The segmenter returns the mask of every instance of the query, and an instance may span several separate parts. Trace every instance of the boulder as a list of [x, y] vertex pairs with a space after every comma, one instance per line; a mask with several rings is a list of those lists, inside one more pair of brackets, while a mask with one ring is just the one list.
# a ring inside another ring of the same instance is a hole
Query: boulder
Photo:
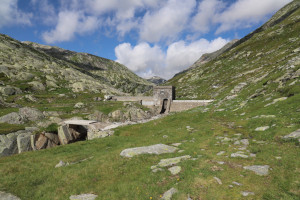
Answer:
[[283, 139], [286, 140], [300, 139], [300, 129], [297, 130], [289, 134], [284, 136]]
[[254, 130], [257, 131], [264, 131], [270, 128], [269, 126], [264, 126], [262, 127], [258, 127]]
[[59, 127], [58, 130], [58, 135], [61, 146], [62, 145], [68, 144], [72, 142], [73, 141], [73, 137], [69, 130], [68, 126], [67, 125], [63, 125]]
[[19, 109], [19, 114], [24, 118], [30, 121], [35, 121], [43, 119], [44, 117], [43, 113], [37, 109], [28, 107], [24, 107]]
[[191, 156], [189, 155], [185, 155], [183, 156], [177, 157], [165, 159], [161, 159], [157, 166], [160, 167], [166, 167], [170, 166], [175, 165], [182, 161], [182, 160], [186, 160], [191, 159]]
[[0, 199], [3, 200], [22, 200], [16, 196], [12, 194], [0, 191]]
[[39, 91], [44, 91], [45, 89], [45, 87], [41, 82], [37, 81], [33, 81], [28, 83], [30, 85], [31, 85], [32, 90]]
[[31, 143], [31, 132], [24, 132], [26, 133], [22, 133], [17, 136], [17, 141], [18, 153], [27, 152], [25, 151], [30, 151], [32, 150]]
[[32, 149], [35, 150], [45, 149], [47, 147], [48, 143], [48, 138], [43, 134], [38, 134], [31, 136], [31, 141]]
[[131, 157], [136, 156], [142, 154], [158, 154], [156, 155], [167, 153], [174, 153], [178, 148], [171, 146], [170, 146], [163, 144], [157, 144], [155, 145], [147, 146], [132, 148], [126, 149], [121, 152], [120, 155], [124, 157]]
[[123, 120], [123, 112], [121, 110], [118, 110], [114, 111], [111, 113], [110, 114], [113, 120], [115, 121], [119, 121]]
[[0, 93], [1, 93], [5, 96], [9, 96], [18, 94], [22, 93], [20, 89], [15, 87], [9, 86], [3, 86], [5, 87], [0, 87]]
[[18, 80], [24, 80], [24, 81], [33, 79], [34, 77], [34, 75], [30, 73], [26, 72], [20, 72], [22, 73], [17, 74], [14, 78]]
[[255, 174], [262, 176], [264, 176], [268, 175], [268, 171], [269, 167], [268, 165], [254, 165], [252, 166], [245, 166], [243, 167], [244, 169], [249, 170], [255, 172]]
[[14, 154], [16, 154], [18, 152], [17, 141], [17, 137], [19, 133], [17, 132], [13, 133], [12, 133], [5, 135], [0, 135], [0, 157], [7, 156]]
[[114, 131], [112, 130], [100, 130], [93, 128], [89, 128], [87, 134], [87, 138], [88, 140], [92, 140], [98, 138], [102, 138], [110, 136], [114, 134]]
[[171, 200], [173, 195], [178, 192], [177, 189], [173, 188], [170, 189], [164, 193], [161, 199], [164, 200]]
[[168, 169], [171, 173], [173, 175], [177, 175], [179, 172], [180, 174], [181, 168], [180, 166], [174, 166]]
[[95, 111], [93, 111], [95, 112], [87, 117], [89, 118], [87, 119], [96, 121], [100, 122], [103, 122], [107, 120], [107, 115], [106, 115], [103, 113], [97, 110]]
[[18, 113], [14, 112], [13, 112], [11, 113], [10, 113], [1, 117], [0, 118], [0, 123], [16, 124], [24, 124], [26, 120], [25, 118]]
[[79, 102], [75, 104], [74, 108], [82, 108], [86, 105], [84, 103], [80, 102]]

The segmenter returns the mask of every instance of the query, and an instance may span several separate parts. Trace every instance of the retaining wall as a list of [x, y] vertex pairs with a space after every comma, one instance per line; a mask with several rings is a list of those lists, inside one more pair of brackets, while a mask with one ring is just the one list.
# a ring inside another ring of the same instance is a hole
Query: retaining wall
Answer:
[[191, 109], [200, 106], [205, 106], [212, 102], [214, 100], [173, 100], [171, 104], [170, 111], [171, 112], [178, 112]]
[[143, 96], [113, 96], [112, 99], [118, 101], [153, 101], [153, 97]]

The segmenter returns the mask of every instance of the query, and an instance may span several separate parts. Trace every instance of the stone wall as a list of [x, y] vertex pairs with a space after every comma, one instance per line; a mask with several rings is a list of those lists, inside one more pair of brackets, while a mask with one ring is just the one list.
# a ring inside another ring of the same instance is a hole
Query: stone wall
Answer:
[[171, 102], [170, 112], [178, 112], [191, 109], [200, 106], [205, 106], [212, 102], [212, 100], [173, 100], [172, 104]]
[[161, 103], [164, 99], [173, 100], [175, 99], [175, 87], [171, 86], [157, 86], [153, 87], [153, 94], [154, 104], [157, 105], [161, 105]]
[[119, 101], [153, 101], [153, 97], [147, 96], [114, 96], [113, 95], [112, 100]]

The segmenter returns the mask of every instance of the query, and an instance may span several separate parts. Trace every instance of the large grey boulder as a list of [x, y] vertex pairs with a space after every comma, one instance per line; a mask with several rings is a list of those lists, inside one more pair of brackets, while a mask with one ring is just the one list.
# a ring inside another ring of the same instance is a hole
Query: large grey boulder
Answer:
[[43, 113], [37, 109], [28, 107], [24, 107], [19, 109], [19, 114], [24, 118], [30, 121], [35, 121], [43, 119], [44, 117]]
[[157, 144], [155, 145], [147, 146], [132, 148], [126, 149], [121, 152], [120, 155], [124, 157], [131, 157], [136, 156], [142, 154], [158, 154], [156, 155], [167, 153], [171, 153], [175, 152], [178, 148], [171, 146], [170, 146], [163, 144]]
[[10, 113], [6, 115], [0, 117], [0, 123], [16, 124], [25, 124], [23, 123], [27, 120], [25, 118], [18, 113], [17, 112], [14, 112]]
[[0, 157], [7, 156], [14, 154], [16, 154], [18, 152], [17, 143], [17, 137], [19, 133], [17, 132], [13, 133], [12, 133], [5, 135], [0, 135]]
[[255, 174], [262, 176], [264, 176], [268, 175], [269, 166], [267, 165], [255, 165], [251, 166], [244, 166], [243, 168], [247, 170], [249, 170], [255, 172]]
[[24, 132], [26, 133], [22, 133], [17, 136], [17, 141], [18, 153], [27, 152], [25, 151], [30, 151], [32, 150], [31, 143], [31, 132]]
[[284, 136], [283, 139], [286, 140], [300, 139], [300, 129], [297, 130], [289, 134]]
[[12, 194], [0, 191], [0, 200], [22, 200], [16, 196]]
[[178, 190], [174, 188], [172, 188], [170, 189], [164, 193], [161, 199], [164, 200], [171, 200], [173, 195], [178, 192]]
[[28, 84], [31, 85], [31, 88], [36, 91], [41, 91], [45, 90], [45, 86], [40, 82], [38, 81], [33, 81], [28, 83]]
[[20, 89], [15, 87], [9, 86], [3, 86], [5, 87], [0, 87], [0, 93], [1, 93], [6, 96], [9, 96], [18, 94], [22, 93]]
[[62, 145], [68, 144], [72, 142], [74, 138], [73, 137], [69, 130], [68, 126], [67, 125], [63, 125], [59, 127], [58, 128], [58, 135], [61, 146]]

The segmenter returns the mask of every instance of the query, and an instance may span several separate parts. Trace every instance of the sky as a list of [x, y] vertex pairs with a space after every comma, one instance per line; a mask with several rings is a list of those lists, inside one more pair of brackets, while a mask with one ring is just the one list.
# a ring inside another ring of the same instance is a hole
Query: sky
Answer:
[[292, 0], [0, 0], [0, 32], [21, 41], [30, 41], [42, 44], [55, 46], [74, 51], [88, 53], [113, 60], [123, 64], [139, 76], [146, 78], [156, 75], [168, 79], [172, 77], [177, 73], [189, 67], [205, 53], [209, 53], [219, 49], [232, 39], [240, 39], [263, 24], [277, 11]]

